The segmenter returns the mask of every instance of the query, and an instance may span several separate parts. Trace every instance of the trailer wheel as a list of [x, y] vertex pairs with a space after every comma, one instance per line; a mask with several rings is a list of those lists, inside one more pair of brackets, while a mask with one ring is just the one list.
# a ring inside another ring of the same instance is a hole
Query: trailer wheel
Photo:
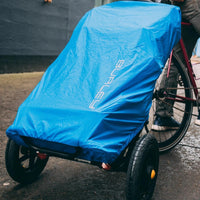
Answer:
[[127, 200], [150, 200], [153, 194], [156, 182], [158, 172], [159, 158], [159, 150], [157, 140], [151, 134], [147, 134], [140, 138], [139, 138], [134, 147], [130, 158], [127, 174]]
[[8, 173], [11, 177], [14, 180], [20, 183], [25, 184], [33, 182], [36, 179], [46, 166], [49, 156], [45, 154], [39, 154], [35, 151], [20, 145], [16, 144], [14, 140], [9, 139], [7, 143], [7, 145], [5, 155], [6, 168]]

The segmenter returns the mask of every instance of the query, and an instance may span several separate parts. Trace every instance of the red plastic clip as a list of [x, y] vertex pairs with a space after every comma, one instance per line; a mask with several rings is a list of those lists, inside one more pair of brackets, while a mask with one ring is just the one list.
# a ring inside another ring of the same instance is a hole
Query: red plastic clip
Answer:
[[43, 153], [37, 152], [37, 157], [41, 159], [41, 160], [45, 160], [47, 158], [47, 154]]

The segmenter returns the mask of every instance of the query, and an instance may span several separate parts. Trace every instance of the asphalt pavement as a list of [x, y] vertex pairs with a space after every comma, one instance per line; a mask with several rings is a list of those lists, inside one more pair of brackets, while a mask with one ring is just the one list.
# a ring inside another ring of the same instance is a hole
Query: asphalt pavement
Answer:
[[[46, 167], [41, 175], [34, 183], [27, 185], [21, 185], [11, 179], [6, 171], [4, 158], [7, 139], [5, 132], [7, 128], [11, 125], [16, 115], [18, 107], [22, 103], [39, 81], [44, 73], [40, 72], [32, 72], [34, 73], [4, 74], [0, 75], [0, 200], [87, 200], [121, 200], [125, 199], [125, 194], [126, 174], [122, 172], [107, 172], [95, 166], [90, 165], [53, 157], [49, 160]], [[178, 146], [168, 153], [161, 155], [160, 158], [159, 172], [156, 186], [152, 200], [200, 200], [200, 128], [194, 125], [194, 118], [185, 137]]]

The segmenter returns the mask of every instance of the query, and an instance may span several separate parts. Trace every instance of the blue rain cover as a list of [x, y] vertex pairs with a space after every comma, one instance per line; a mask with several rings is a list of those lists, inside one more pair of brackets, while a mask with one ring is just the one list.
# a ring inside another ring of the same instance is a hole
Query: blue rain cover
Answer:
[[47, 148], [63, 152], [73, 153], [73, 148], [79, 147], [80, 149], [78, 157], [90, 160], [110, 163], [114, 161], [136, 135], [139, 133], [148, 117], [149, 112], [151, 105], [153, 91], [156, 80], [160, 74], [170, 52], [173, 46], [177, 43], [180, 38], [180, 24], [181, 19], [180, 15], [180, 11], [178, 7], [162, 4], [142, 2], [126, 2], [116, 2], [103, 6], [95, 8], [85, 14], [76, 27], [69, 42], [57, 59], [50, 66], [44, 74], [40, 82], [19, 108], [15, 121], [7, 130], [7, 135], [20, 144], [24, 144], [19, 136], [25, 136], [33, 138], [32, 140], [46, 141], [48, 143], [37, 143]]

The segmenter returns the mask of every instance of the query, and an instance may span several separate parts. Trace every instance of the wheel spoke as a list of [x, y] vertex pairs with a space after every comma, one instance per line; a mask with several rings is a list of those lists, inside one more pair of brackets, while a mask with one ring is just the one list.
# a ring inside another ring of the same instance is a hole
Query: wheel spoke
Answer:
[[31, 153], [29, 161], [29, 169], [32, 169], [34, 167], [35, 159], [36, 158], [35, 154]]
[[28, 156], [30, 155], [26, 154], [24, 155], [20, 158], [19, 159], [20, 163], [21, 163], [28, 159], [30, 157]]

